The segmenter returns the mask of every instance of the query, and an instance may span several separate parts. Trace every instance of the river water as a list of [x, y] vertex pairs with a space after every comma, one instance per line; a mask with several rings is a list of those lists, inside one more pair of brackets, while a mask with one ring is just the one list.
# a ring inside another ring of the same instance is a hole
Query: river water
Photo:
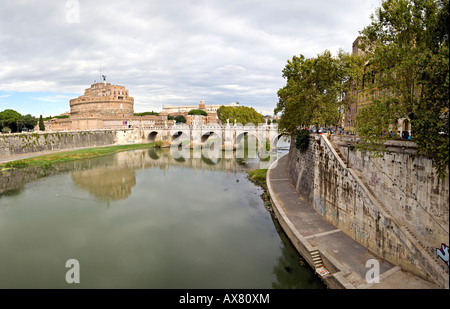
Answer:
[[[264, 205], [260, 195], [264, 192], [248, 180], [246, 171], [263, 165], [257, 160], [196, 157], [174, 159], [169, 150], [146, 149], [119, 153], [100, 158], [63, 164], [49, 170], [21, 170], [5, 172], [0, 179], [0, 288], [93, 288], [188, 289], [207, 288], [236, 289], [247, 288], [320, 289], [326, 287], [309, 266], [301, 258]], [[79, 283], [67, 283], [65, 274], [76, 269], [65, 263], [73, 258], [79, 262]]]

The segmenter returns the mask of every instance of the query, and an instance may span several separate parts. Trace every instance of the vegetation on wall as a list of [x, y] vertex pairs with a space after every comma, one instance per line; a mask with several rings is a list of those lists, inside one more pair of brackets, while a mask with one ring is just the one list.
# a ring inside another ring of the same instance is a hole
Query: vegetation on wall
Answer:
[[297, 149], [302, 153], [306, 152], [309, 146], [310, 137], [310, 133], [309, 130], [298, 130], [297, 133], [295, 140], [295, 144]]

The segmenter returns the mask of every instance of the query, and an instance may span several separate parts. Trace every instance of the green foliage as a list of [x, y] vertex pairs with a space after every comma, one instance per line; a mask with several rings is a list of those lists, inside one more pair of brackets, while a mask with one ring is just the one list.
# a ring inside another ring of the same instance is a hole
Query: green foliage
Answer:
[[198, 109], [192, 109], [194, 110], [190, 110], [188, 114], [189, 115], [199, 115], [206, 116], [208, 115], [206, 111]]
[[159, 113], [151, 111], [152, 112], [150, 112], [134, 113], [134, 116], [141, 116], [154, 115], [158, 116], [159, 114]]
[[12, 132], [18, 132], [20, 129], [20, 123], [22, 119], [22, 115], [19, 113], [11, 109], [7, 109], [2, 112], [0, 112], [0, 123], [2, 127], [6, 126], [12, 129]]
[[155, 148], [161, 148], [163, 145], [163, 141], [159, 140], [155, 142], [154, 145]]
[[226, 106], [221, 106], [217, 111], [217, 115], [220, 120], [223, 124], [227, 123], [227, 118], [230, 124], [234, 124], [234, 122], [244, 125], [252, 123], [252, 124], [257, 125], [261, 123], [265, 123], [264, 116], [256, 111], [252, 107], [240, 106], [236, 107]]
[[279, 128], [283, 131], [293, 136], [299, 127], [309, 126], [313, 124], [317, 126], [326, 126], [337, 125], [340, 121], [346, 108], [350, 103], [351, 93], [354, 84], [361, 79], [363, 70], [363, 64], [362, 59], [340, 51], [336, 58], [330, 52], [326, 51], [314, 58], [307, 59], [303, 55], [295, 56], [289, 61], [283, 71], [283, 77], [287, 79], [286, 86], [278, 91], [279, 102], [274, 110], [275, 114], [281, 113], [281, 118], [279, 122]]
[[61, 115], [59, 116], [51, 116], [43, 118], [43, 121], [48, 121], [48, 120], [56, 118], [57, 119], [66, 119], [70, 117], [67, 115]]
[[253, 170], [249, 171], [249, 176], [250, 180], [258, 185], [265, 185], [266, 183], [266, 176], [268, 169], [255, 169], [257, 170]]
[[174, 117], [174, 120], [178, 123], [186, 123], [187, 120], [186, 120], [185, 116], [181, 115], [178, 115]]
[[45, 131], [45, 125], [43, 120], [42, 115], [40, 115], [39, 120], [39, 130], [41, 131]]
[[5, 126], [6, 127], [3, 127], [1, 131], [6, 134], [6, 133], [10, 133], [11, 131], [11, 129], [10, 128]]
[[302, 153], [306, 152], [307, 148], [308, 150], [310, 139], [310, 132], [307, 130], [298, 130], [297, 133], [295, 143], [297, 149]]
[[365, 93], [370, 95], [377, 89], [383, 89], [382, 93], [369, 107], [359, 111], [356, 121], [356, 128], [362, 140], [360, 147], [376, 152], [381, 150], [386, 137], [383, 133], [389, 131], [389, 127], [399, 118], [409, 118], [411, 122], [412, 134], [420, 154], [434, 159], [437, 173], [440, 177], [444, 177], [449, 164], [449, 91], [448, 0], [439, 1], [433, 0], [385, 0], [372, 18], [372, 23], [361, 31], [361, 41], [360, 48], [364, 51], [368, 64], [364, 86]]
[[29, 114], [23, 116], [21, 122], [22, 126], [28, 129], [29, 130], [33, 130], [37, 124], [38, 122], [38, 120], [33, 116]]

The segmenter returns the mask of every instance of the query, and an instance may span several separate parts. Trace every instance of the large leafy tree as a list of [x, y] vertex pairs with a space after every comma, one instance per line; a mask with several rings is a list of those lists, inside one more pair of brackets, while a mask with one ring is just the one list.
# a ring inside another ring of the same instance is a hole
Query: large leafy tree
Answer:
[[411, 120], [413, 138], [417, 145], [419, 153], [433, 158], [438, 175], [445, 176], [449, 162], [449, 95], [448, 91], [449, 85], [448, 0], [385, 0], [372, 18], [372, 23], [361, 31], [361, 48], [364, 52], [367, 63], [364, 87], [367, 95], [378, 94], [369, 106], [358, 112], [356, 120], [356, 128], [362, 140], [361, 147], [376, 153], [383, 151], [383, 145], [388, 137], [387, 133], [398, 118], [407, 118]]
[[0, 123], [2, 127], [8, 127], [12, 129], [14, 133], [15, 132], [19, 131], [22, 119], [22, 115], [16, 111], [11, 109], [7, 109], [1, 112], [0, 113]]
[[22, 117], [22, 121], [21, 122], [22, 126], [28, 129], [29, 130], [33, 130], [36, 126], [38, 122], [37, 118], [31, 115], [32, 114], [27, 114]]
[[256, 111], [251, 107], [241, 106], [237, 107], [225, 106], [221, 106], [217, 111], [217, 115], [221, 122], [225, 124], [228, 120], [231, 125], [235, 122], [244, 125], [251, 123], [257, 125], [261, 123], [265, 123], [264, 116]]
[[293, 57], [284, 68], [283, 77], [287, 80], [286, 85], [278, 91], [279, 102], [274, 110], [275, 114], [281, 113], [281, 118], [279, 122], [279, 128], [283, 131], [292, 135], [301, 127], [313, 125], [322, 126], [338, 125], [342, 119], [344, 111], [351, 101], [352, 90], [362, 76], [362, 59], [341, 51], [335, 57], [327, 50], [313, 58], [306, 58], [302, 55]]

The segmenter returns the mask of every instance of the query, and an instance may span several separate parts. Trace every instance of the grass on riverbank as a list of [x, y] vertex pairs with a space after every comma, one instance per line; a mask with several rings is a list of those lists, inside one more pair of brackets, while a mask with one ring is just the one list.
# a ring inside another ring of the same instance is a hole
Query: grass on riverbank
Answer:
[[261, 193], [261, 198], [263, 199], [266, 209], [272, 212], [272, 205], [270, 200], [270, 196], [268, 192], [266, 180], [266, 177], [268, 169], [255, 169], [248, 172], [249, 179], [255, 184], [263, 188], [264, 191], [262, 195]]
[[154, 146], [154, 143], [147, 143], [145, 144], [135, 144], [114, 146], [91, 148], [79, 150], [64, 152], [50, 154], [24, 159], [7, 162], [0, 165], [0, 170], [16, 168], [35, 167], [33, 166], [46, 167], [51, 167], [55, 163], [63, 163], [83, 159], [100, 157], [124, 151], [142, 149], [150, 148]]

